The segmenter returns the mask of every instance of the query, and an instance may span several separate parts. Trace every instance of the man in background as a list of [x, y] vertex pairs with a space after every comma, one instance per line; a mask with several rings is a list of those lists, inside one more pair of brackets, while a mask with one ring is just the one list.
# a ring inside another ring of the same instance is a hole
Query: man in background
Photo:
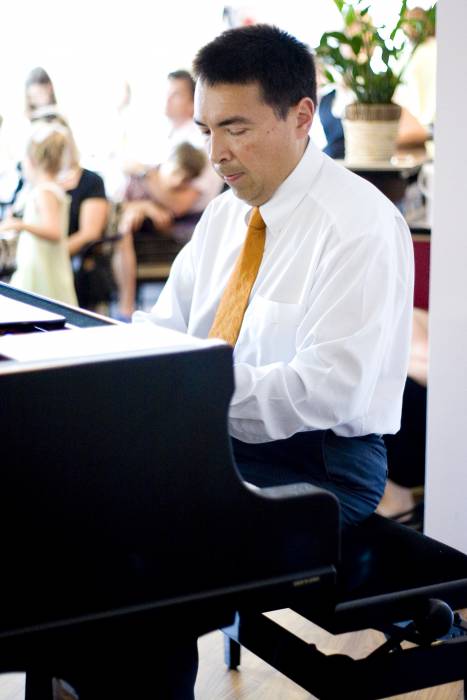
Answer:
[[[195, 225], [208, 203], [222, 190], [223, 183], [206, 158], [206, 163], [198, 175], [185, 184], [185, 190], [189, 188], [191, 196], [183, 198], [182, 204], [178, 196], [176, 209], [168, 203], [157, 201], [157, 218], [146, 217], [146, 222], [141, 221], [140, 231], [149, 229], [153, 234], [180, 240], [180, 231], [184, 241], [189, 240]], [[159, 164], [170, 162], [176, 149], [183, 143], [188, 143], [198, 149], [205, 151], [203, 138], [193, 121], [194, 101], [194, 81], [190, 73], [184, 70], [177, 70], [168, 75], [165, 110], [170, 126], [166, 141], [160, 152]], [[137, 261], [134, 238], [138, 231], [135, 227], [128, 227], [125, 214], [120, 231], [123, 235], [114, 257], [114, 272], [118, 288], [119, 303], [118, 318], [128, 322], [135, 307], [136, 295]], [[142, 179], [154, 168], [141, 165], [130, 177], [138, 177]], [[178, 221], [178, 227], [173, 227], [174, 219]], [[133, 196], [132, 207], [137, 206]]]

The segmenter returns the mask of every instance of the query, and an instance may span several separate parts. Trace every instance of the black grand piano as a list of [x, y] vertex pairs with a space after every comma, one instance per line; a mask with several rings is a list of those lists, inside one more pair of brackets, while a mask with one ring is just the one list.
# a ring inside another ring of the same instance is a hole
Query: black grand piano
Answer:
[[[198, 340], [148, 327], [146, 331], [113, 324], [110, 320], [19, 291], [0, 283], [0, 403], [2, 462], [0, 497], [3, 571], [0, 586], [0, 671], [27, 670], [26, 700], [46, 698], [56, 659], [64, 656], [83, 663], [85, 648], [97, 652], [111, 640], [124, 651], [141, 629], [183, 629], [184, 623], [201, 632], [224, 627], [228, 666], [238, 668], [242, 644], [319, 698], [379, 698], [467, 677], [467, 625], [456, 611], [467, 606], [467, 555], [377, 514], [339, 538], [337, 501], [331, 494], [306, 484], [258, 490], [241, 481], [233, 462], [227, 427], [227, 410], [233, 386], [231, 352], [225, 344]], [[386, 633], [386, 642], [358, 661], [339, 654], [324, 654], [264, 616], [263, 612], [287, 606], [334, 634], [373, 627]], [[31, 322], [22, 308], [22, 328], [1, 325], [2, 299], [29, 304], [41, 312], [41, 319]]]
[[[234, 467], [227, 429], [227, 412], [233, 385], [231, 350], [224, 344], [187, 338], [179, 334], [113, 324], [109, 319], [61, 305], [0, 283], [0, 302], [18, 305], [19, 327], [5, 321], [0, 337], [0, 405], [2, 464], [0, 499], [3, 574], [0, 589], [0, 671], [36, 668], [50, 662], [65, 637], [71, 655], [91, 636], [117, 634], [149, 616], [156, 625], [163, 616], [178, 614], [198, 620], [202, 632], [230, 623], [238, 607], [264, 610], [287, 605], [292, 595], [312, 590], [323, 605], [331, 605], [339, 544], [337, 503], [333, 495], [306, 484], [258, 491], [242, 482]], [[34, 306], [39, 318], [26, 324], [20, 303]]]

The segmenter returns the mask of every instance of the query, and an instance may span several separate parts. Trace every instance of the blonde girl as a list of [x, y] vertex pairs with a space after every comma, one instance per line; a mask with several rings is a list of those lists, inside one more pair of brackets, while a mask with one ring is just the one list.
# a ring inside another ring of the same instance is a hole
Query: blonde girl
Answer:
[[23, 166], [24, 175], [29, 186], [25, 199], [24, 214], [22, 218], [11, 216], [2, 222], [0, 230], [14, 230], [19, 232], [16, 263], [17, 268], [10, 281], [13, 286], [73, 305], [77, 304], [67, 240], [69, 212], [69, 198], [56, 181], [59, 174], [67, 165], [68, 141], [66, 129], [58, 125], [42, 124], [34, 128], [26, 150]]

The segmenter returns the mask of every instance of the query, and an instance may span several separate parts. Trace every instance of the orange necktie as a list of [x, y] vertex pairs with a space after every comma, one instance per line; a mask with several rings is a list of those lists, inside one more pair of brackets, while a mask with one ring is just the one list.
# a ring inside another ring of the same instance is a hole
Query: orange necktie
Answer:
[[265, 224], [257, 207], [252, 210], [249, 222], [246, 237], [233, 271], [220, 300], [213, 323], [208, 337], [222, 338], [231, 345], [235, 346], [240, 330], [252, 287], [256, 279], [263, 255], [265, 243]]

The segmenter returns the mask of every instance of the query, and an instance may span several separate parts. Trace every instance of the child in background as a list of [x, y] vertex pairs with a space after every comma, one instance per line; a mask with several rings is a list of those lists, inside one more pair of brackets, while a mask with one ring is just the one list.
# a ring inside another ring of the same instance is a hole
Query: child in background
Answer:
[[203, 151], [186, 142], [182, 142], [176, 146], [167, 160], [156, 167], [148, 169], [142, 176], [131, 176], [125, 194], [125, 202], [119, 228], [122, 234], [135, 233], [140, 229], [145, 219], [149, 220], [157, 231], [163, 232], [169, 229], [173, 224], [175, 219], [193, 212], [201, 212], [196, 206], [201, 194], [196, 185], [196, 181], [206, 164], [206, 157]]
[[123, 235], [114, 257], [114, 274], [118, 289], [119, 299], [118, 320], [129, 321], [135, 307], [137, 264], [133, 235], [141, 231], [147, 231], [156, 235], [168, 237], [180, 243], [188, 240], [207, 202], [206, 197], [199, 185], [199, 180], [207, 161], [205, 153], [187, 142], [182, 142], [175, 147], [168, 159], [159, 165], [148, 170], [142, 175], [131, 176], [126, 191], [118, 231]]
[[16, 261], [17, 268], [10, 281], [13, 286], [73, 305], [77, 304], [71, 264], [67, 246], [67, 239], [69, 212], [69, 198], [56, 181], [66, 158], [68, 141], [66, 130], [56, 125], [42, 124], [35, 128], [29, 141], [23, 164], [23, 171], [29, 186], [24, 202], [24, 213], [22, 219], [10, 215], [0, 225], [0, 230], [14, 230], [19, 232]]

